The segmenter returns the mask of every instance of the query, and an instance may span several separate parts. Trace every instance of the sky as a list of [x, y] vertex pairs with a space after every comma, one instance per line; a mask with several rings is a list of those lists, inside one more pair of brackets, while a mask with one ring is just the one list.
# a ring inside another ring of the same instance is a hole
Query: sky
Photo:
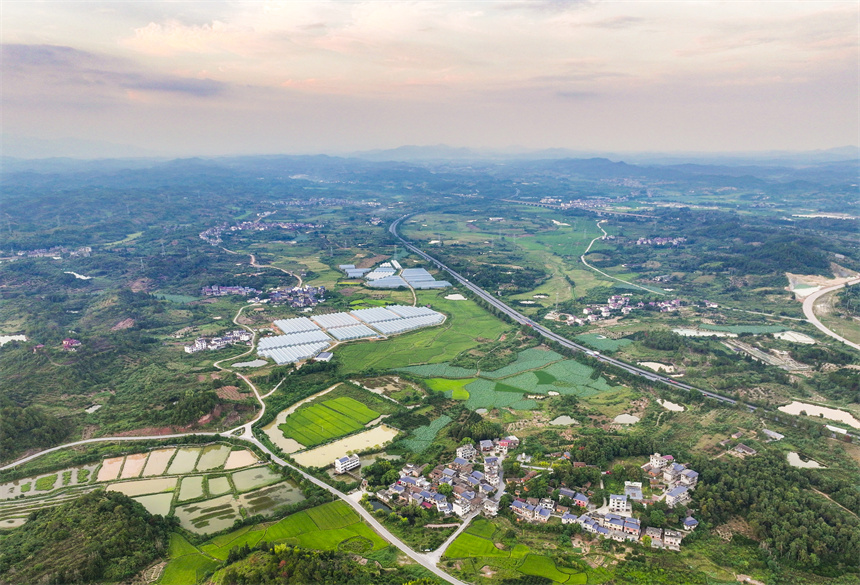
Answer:
[[824, 149], [860, 143], [860, 2], [543, 1], [350, 1], [170, 2], [1, 0], [0, 9], [0, 93], [4, 153], [15, 154], [21, 145], [40, 141], [73, 149], [109, 143], [148, 154], [175, 156], [272, 153], [333, 153], [444, 143], [455, 147], [545, 149], [629, 152], [735, 152]]

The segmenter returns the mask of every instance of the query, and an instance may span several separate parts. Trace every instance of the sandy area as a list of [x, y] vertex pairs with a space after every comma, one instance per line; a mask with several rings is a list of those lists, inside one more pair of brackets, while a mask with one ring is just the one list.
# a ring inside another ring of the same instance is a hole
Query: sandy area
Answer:
[[385, 425], [380, 426], [301, 453], [294, 454], [293, 459], [302, 466], [324, 467], [333, 464], [334, 459], [344, 456], [349, 452], [356, 452], [365, 450], [375, 446], [381, 446], [395, 438], [399, 431]]
[[779, 332], [773, 334], [775, 338], [781, 339], [787, 341], [798, 343], [807, 344], [816, 344], [815, 340], [811, 337], [807, 335], [800, 333], [792, 331], [787, 331], [783, 332]]
[[145, 466], [149, 453], [140, 453], [138, 454], [128, 455], [125, 460], [125, 464], [122, 471], [121, 479], [130, 479], [139, 477]]
[[832, 408], [823, 407], [796, 401], [791, 402], [793, 403], [779, 407], [778, 410], [789, 414], [798, 415], [803, 411], [808, 415], [817, 417], [821, 415], [825, 418], [846, 424], [856, 429], [860, 429], [860, 421], [851, 414], [847, 412]]
[[667, 410], [676, 412], [680, 412], [684, 411], [684, 406], [665, 400], [657, 399], [657, 401], [661, 406]]
[[467, 300], [466, 297], [460, 294], [456, 293], [445, 296], [444, 298], [448, 300]]
[[649, 368], [657, 372], [664, 371], [668, 373], [675, 373], [675, 367], [669, 363], [669, 365], [656, 362], [649, 362], [638, 362], [638, 365]]

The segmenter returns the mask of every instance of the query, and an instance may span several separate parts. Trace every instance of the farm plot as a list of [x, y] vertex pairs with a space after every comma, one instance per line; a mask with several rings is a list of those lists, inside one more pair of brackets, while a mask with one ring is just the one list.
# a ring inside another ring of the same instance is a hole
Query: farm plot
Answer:
[[531, 348], [518, 353], [517, 358], [514, 362], [495, 371], [482, 371], [480, 375], [485, 378], [494, 379], [500, 379], [530, 370], [541, 368], [554, 362], [564, 360], [564, 357], [554, 351], [537, 348]]
[[467, 530], [455, 539], [444, 553], [445, 558], [487, 557], [510, 558], [510, 551], [497, 548], [495, 544], [490, 540], [470, 533]]
[[470, 369], [448, 365], [448, 363], [434, 364], [411, 366], [398, 368], [398, 371], [407, 372], [424, 377], [458, 379], [474, 377], [477, 372], [475, 369]]
[[256, 467], [249, 469], [239, 471], [232, 474], [232, 482], [238, 492], [243, 492], [255, 489], [274, 483], [282, 477], [267, 467]]
[[599, 351], [612, 353], [625, 346], [632, 344], [632, 340], [623, 338], [616, 340], [597, 334], [591, 333], [576, 336], [575, 339], [588, 346]]
[[203, 449], [196, 467], [197, 471], [206, 471], [221, 467], [226, 461], [231, 451], [231, 446], [217, 444], [207, 446]]
[[471, 397], [464, 403], [468, 409], [475, 410], [481, 408], [491, 409], [508, 407], [517, 410], [530, 410], [537, 407], [536, 401], [523, 398], [524, 394], [516, 391], [513, 387], [507, 391], [496, 391], [497, 382], [483, 379], [479, 379], [465, 387]]
[[246, 510], [249, 516], [262, 515], [270, 515], [279, 506], [296, 503], [306, 499], [299, 489], [297, 485], [290, 481], [286, 481], [277, 484], [240, 495], [239, 498], [240, 505]]
[[174, 513], [179, 520], [182, 527], [192, 532], [200, 534], [209, 534], [223, 530], [231, 526], [235, 520], [242, 518], [238, 501], [232, 494], [229, 494], [200, 502], [176, 507]]
[[410, 437], [402, 441], [405, 447], [411, 451], [417, 453], [423, 452], [432, 443], [439, 431], [454, 419], [446, 415], [442, 415], [430, 423], [430, 425], [419, 427], [413, 430]]
[[540, 577], [544, 577], [558, 583], [586, 583], [586, 575], [569, 569], [559, 569], [551, 558], [534, 554], [528, 554], [518, 568], [519, 571], [527, 575], [531, 575]]
[[303, 408], [289, 415], [284, 423], [278, 426], [284, 435], [297, 441], [307, 447], [315, 446], [334, 438], [342, 436], [359, 430], [368, 422], [378, 417], [379, 413], [370, 409], [353, 399], [346, 397], [340, 397]]

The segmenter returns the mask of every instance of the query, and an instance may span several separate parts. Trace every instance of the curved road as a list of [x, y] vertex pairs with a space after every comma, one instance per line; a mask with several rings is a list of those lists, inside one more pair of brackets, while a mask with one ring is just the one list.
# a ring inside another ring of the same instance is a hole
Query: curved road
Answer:
[[587, 263], [585, 258], [596, 241], [608, 236], [607, 232], [602, 228], [601, 223], [607, 222], [609, 220], [604, 219], [597, 221], [597, 227], [603, 232], [603, 236], [599, 236], [593, 239], [580, 257], [580, 261], [588, 268], [602, 275], [607, 278], [621, 282], [626, 285], [633, 286], [654, 294], [665, 295], [665, 292], [652, 290], [640, 285], [626, 281], [608, 274]]
[[837, 334], [822, 324], [814, 313], [814, 307], [815, 301], [824, 295], [847, 286], [855, 285], [860, 283], [860, 277], [842, 284], [821, 289], [811, 294], [804, 299], [803, 306], [804, 314], [809, 322], [821, 331], [827, 335], [855, 349], [860, 350], [860, 344], [852, 342]]

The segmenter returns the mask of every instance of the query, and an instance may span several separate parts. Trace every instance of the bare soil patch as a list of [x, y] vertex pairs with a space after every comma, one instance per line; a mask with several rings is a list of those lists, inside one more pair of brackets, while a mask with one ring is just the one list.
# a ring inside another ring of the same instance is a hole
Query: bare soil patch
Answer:
[[218, 397], [225, 400], [238, 401], [242, 401], [248, 398], [251, 394], [240, 392], [238, 387], [234, 386], [225, 386], [215, 390]]
[[135, 319], [128, 318], [119, 322], [111, 328], [111, 331], [117, 331], [132, 328], [135, 324]]
[[381, 255], [374, 255], [374, 256], [361, 259], [355, 264], [356, 268], [371, 268], [377, 264], [389, 259], [389, 256]]
[[132, 292], [148, 292], [152, 289], [153, 282], [150, 278], [142, 278], [131, 282], [129, 286]]

